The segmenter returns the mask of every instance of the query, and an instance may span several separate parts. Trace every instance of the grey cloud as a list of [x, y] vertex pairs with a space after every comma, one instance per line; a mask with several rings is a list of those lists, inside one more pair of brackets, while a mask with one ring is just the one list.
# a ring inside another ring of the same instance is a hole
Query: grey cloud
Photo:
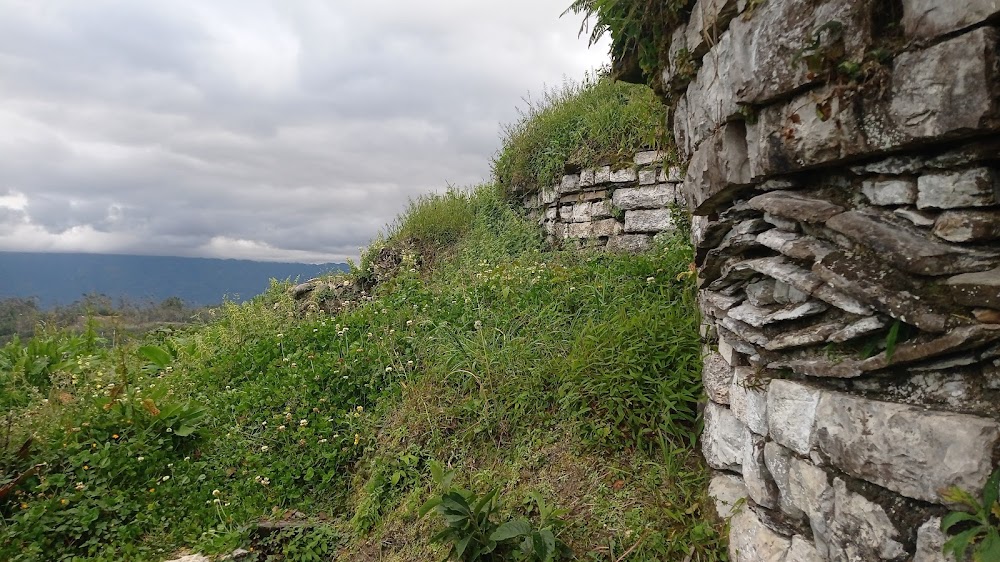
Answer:
[[0, 194], [23, 194], [28, 202], [23, 211], [0, 206], [0, 249], [63, 249], [187, 255], [338, 260], [351, 256], [416, 195], [447, 186], [473, 184], [488, 178], [490, 158], [498, 148], [500, 124], [514, 119], [522, 97], [603, 62], [603, 49], [586, 51], [585, 39], [576, 39], [578, 20], [557, 18], [566, 0], [427, 1], [381, 0], [333, 4], [324, 0], [147, 1], [0, 0], [0, 129], [13, 132], [0, 137]]

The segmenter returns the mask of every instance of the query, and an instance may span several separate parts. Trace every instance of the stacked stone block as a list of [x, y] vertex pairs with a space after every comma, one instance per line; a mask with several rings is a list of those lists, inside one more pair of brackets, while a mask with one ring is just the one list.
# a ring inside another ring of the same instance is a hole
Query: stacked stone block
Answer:
[[[904, 0], [894, 3], [871, 0], [697, 0], [688, 24], [673, 32], [672, 58], [662, 77], [678, 97], [672, 127], [687, 167], [682, 192], [692, 213], [705, 348], [704, 381], [707, 398], [703, 452], [716, 474], [710, 489], [721, 515], [731, 517], [730, 552], [733, 561], [943, 562], [940, 518], [951, 510], [941, 493], [954, 486], [978, 495], [1000, 459], [1000, 34], [1000, 5], [991, 0]], [[833, 66], [842, 61], [870, 61], [877, 50], [893, 56], [860, 79], [807, 67], [802, 53], [822, 53]], [[681, 63], [698, 67], [692, 76]]]
[[560, 183], [524, 197], [523, 202], [548, 235], [550, 243], [571, 244], [576, 247], [606, 247], [612, 250], [638, 252], [651, 248], [653, 237], [657, 234], [674, 230], [672, 208], [685, 206], [681, 191], [682, 176], [678, 167], [664, 166], [663, 154], [657, 151], [644, 151], [636, 154], [631, 166], [620, 168], [605, 166], [565, 175]]

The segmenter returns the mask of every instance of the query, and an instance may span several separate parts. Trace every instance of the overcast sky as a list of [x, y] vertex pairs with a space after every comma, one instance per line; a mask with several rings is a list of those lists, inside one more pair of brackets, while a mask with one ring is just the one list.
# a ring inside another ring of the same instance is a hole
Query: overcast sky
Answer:
[[489, 160], [499, 146], [499, 126], [515, 119], [524, 97], [604, 64], [606, 44], [587, 49], [586, 37], [578, 38], [579, 16], [558, 17], [571, 0], [89, 0], [0, 0], [0, 250], [120, 253], [314, 262], [339, 261], [354, 255], [415, 196], [449, 185], [472, 185], [489, 177]]

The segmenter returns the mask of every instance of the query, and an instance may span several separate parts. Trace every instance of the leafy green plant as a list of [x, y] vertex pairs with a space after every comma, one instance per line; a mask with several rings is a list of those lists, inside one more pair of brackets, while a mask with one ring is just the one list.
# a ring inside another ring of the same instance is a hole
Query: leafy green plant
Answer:
[[443, 490], [441, 494], [430, 499], [418, 510], [421, 518], [435, 508], [445, 521], [447, 527], [432, 538], [433, 542], [448, 542], [452, 544], [448, 557], [453, 559], [466, 561], [515, 559], [536, 562], [550, 562], [568, 554], [568, 549], [557, 537], [556, 532], [563, 524], [561, 517], [566, 512], [548, 506], [538, 494], [533, 495], [541, 519], [538, 525], [534, 525], [525, 518], [517, 518], [501, 523], [494, 521], [497, 511], [497, 497], [499, 490], [495, 488], [481, 496], [469, 490], [453, 488], [451, 484], [455, 476], [455, 470], [445, 471], [439, 463], [431, 461], [430, 466], [434, 480]]
[[992, 473], [983, 490], [981, 502], [966, 491], [958, 488], [952, 488], [943, 496], [946, 501], [964, 506], [969, 511], [954, 511], [942, 518], [941, 531], [954, 535], [944, 544], [943, 553], [953, 555], [957, 561], [967, 560], [966, 555], [970, 548], [973, 562], [994, 562], [1000, 560], [1000, 494], [1000, 468]]

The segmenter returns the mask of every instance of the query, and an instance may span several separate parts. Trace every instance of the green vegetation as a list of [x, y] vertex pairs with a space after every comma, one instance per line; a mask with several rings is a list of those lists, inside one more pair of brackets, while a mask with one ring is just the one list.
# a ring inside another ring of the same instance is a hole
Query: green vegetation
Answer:
[[608, 78], [587, 78], [581, 83], [566, 83], [562, 87], [544, 92], [541, 100], [529, 101], [518, 122], [505, 128], [503, 147], [493, 162], [494, 176], [509, 193], [529, 193], [557, 182], [566, 168], [576, 169], [601, 163], [615, 165], [631, 159], [637, 151], [655, 148], [670, 151], [673, 147], [666, 137], [666, 110], [658, 97], [646, 86], [622, 83]]
[[588, 32], [591, 46], [608, 33], [611, 37], [610, 52], [614, 77], [632, 82], [649, 83], [656, 87], [659, 77], [657, 70], [667, 67], [670, 40], [673, 30], [684, 21], [692, 0], [574, 0], [565, 13], [583, 14], [585, 18], [580, 29], [581, 35]]
[[954, 534], [944, 545], [944, 553], [949, 554], [959, 561], [968, 560], [967, 553], [971, 552], [971, 561], [976, 562], [987, 562], [1000, 560], [1000, 469], [996, 469], [992, 474], [982, 491], [982, 503], [966, 491], [956, 488], [949, 489], [944, 499], [950, 503], [962, 506], [966, 511], [955, 511], [942, 518], [941, 528], [943, 532]]
[[[473, 540], [457, 518], [420, 517], [420, 506], [435, 496], [461, 511], [463, 501], [491, 527], [475, 536], [481, 560], [500, 552], [528, 560], [556, 559], [565, 547], [586, 560], [725, 560], [720, 530], [704, 491], [708, 476], [697, 452], [700, 347], [686, 241], [679, 236], [640, 256], [542, 252], [539, 231], [507, 205], [502, 189], [487, 186], [419, 199], [365, 255], [359, 267], [334, 281], [358, 287], [357, 297], [334, 316], [293, 300], [284, 284], [245, 304], [225, 304], [206, 325], [107, 342], [97, 332], [47, 332], [28, 342], [11, 342], [0, 355], [0, 407], [6, 412], [0, 431], [0, 560], [159, 560], [184, 549], [221, 554], [243, 545], [259, 560], [440, 560], [453, 548], [458, 558], [471, 559]], [[448, 469], [448, 487], [435, 486], [430, 474], [437, 462]], [[261, 520], [284, 525], [278, 532], [264, 533]]]

